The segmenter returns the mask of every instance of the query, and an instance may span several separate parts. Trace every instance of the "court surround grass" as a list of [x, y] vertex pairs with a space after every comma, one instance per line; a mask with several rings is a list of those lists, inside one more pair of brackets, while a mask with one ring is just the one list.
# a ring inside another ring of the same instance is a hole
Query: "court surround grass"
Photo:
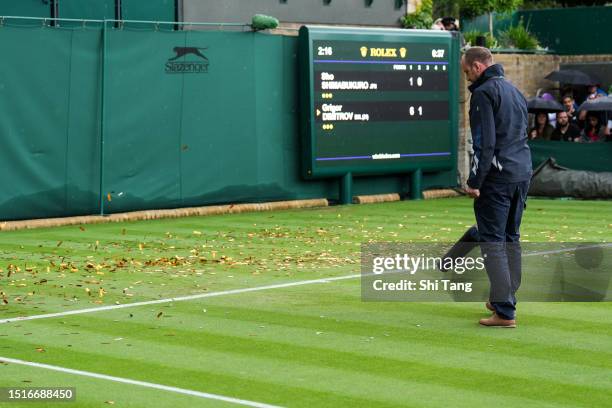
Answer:
[[[0, 356], [26, 360], [283, 406], [360, 406], [471, 407], [493, 405], [532, 407], [605, 406], [610, 402], [612, 365], [610, 303], [520, 303], [518, 316], [519, 328], [511, 332], [478, 328], [477, 320], [487, 315], [484, 305], [471, 303], [407, 303], [361, 302], [358, 278], [321, 283], [46, 319], [0, 324]], [[474, 222], [470, 199], [443, 199], [277, 212], [78, 226], [0, 233], [0, 280], [5, 304], [0, 307], [0, 319], [137, 302], [359, 273], [359, 246], [365, 242], [450, 242]], [[35, 387], [76, 386], [78, 407], [117, 405], [130, 407], [221, 406], [228, 403], [7, 363], [0, 366], [0, 386]], [[557, 201], [529, 199], [522, 234], [527, 241], [610, 242], [612, 237], [612, 203], [604, 201]], [[10, 407], [33, 405], [12, 403]]]

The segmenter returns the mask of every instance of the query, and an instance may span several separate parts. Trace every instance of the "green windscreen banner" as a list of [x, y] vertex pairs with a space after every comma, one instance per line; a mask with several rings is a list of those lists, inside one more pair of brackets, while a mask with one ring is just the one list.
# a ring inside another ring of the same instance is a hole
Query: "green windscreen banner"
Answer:
[[[141, 209], [170, 208], [232, 202], [254, 202], [324, 197], [335, 199], [338, 194], [338, 180], [305, 181], [300, 174], [301, 147], [298, 132], [298, 43], [296, 38], [249, 32], [155, 30], [155, 24], [144, 27], [115, 27], [108, 22], [106, 30], [92, 24], [54, 27], [0, 27], [0, 51], [5, 58], [0, 66], [0, 136], [3, 147], [0, 151], [0, 220], [8, 220], [89, 214], [112, 213]], [[401, 175], [357, 178], [354, 184], [355, 194], [372, 194], [409, 191], [409, 181]], [[454, 170], [425, 175], [423, 187], [457, 185]]]
[[169, 22], [175, 20], [176, 9], [175, 9], [177, 1], [175, 0], [148, 0], [144, 2], [140, 0], [121, 0], [122, 18], [126, 20], [153, 21], [160, 21]]
[[88, 214], [96, 212], [98, 198], [99, 172], [98, 129], [100, 58], [101, 31], [89, 29], [69, 30], [46, 28], [16, 28], [4, 26], [0, 28], [0, 48], [3, 58], [0, 68], [0, 135], [2, 142], [0, 153], [0, 215], [2, 219], [36, 218], [43, 216], [57, 216], [69, 214]]
[[[224, 202], [229, 195], [235, 200], [246, 200], [258, 195], [257, 190], [262, 182], [259, 171], [278, 151], [278, 147], [270, 147], [265, 137], [258, 137], [256, 92], [255, 88], [254, 47], [261, 37], [253, 34], [212, 32], [207, 34], [186, 31], [162, 33], [154, 36], [147, 32], [131, 31], [114, 31], [109, 34], [107, 101], [107, 137], [105, 141], [105, 186], [112, 198], [107, 207], [112, 211], [122, 211], [141, 207], [179, 206], [217, 199]], [[272, 184], [281, 185], [283, 180], [276, 176]]]
[[51, 17], [51, 6], [49, 1], [37, 0], [4, 0], [0, 2], [0, 15], [5, 16], [15, 16], [38, 17]]
[[96, 20], [111, 19], [115, 18], [115, 0], [58, 0], [58, 9], [59, 17], [67, 19], [92, 19]]

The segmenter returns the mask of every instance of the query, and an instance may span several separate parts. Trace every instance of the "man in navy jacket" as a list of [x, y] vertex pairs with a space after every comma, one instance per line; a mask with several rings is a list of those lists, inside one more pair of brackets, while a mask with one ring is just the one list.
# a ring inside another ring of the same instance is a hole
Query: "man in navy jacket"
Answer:
[[466, 192], [475, 199], [474, 207], [481, 247], [491, 286], [489, 301], [486, 306], [494, 314], [489, 318], [480, 320], [480, 324], [487, 326], [515, 327], [516, 294], [521, 280], [521, 253], [519, 241], [519, 230], [532, 171], [530, 150], [527, 144], [527, 107], [525, 98], [518, 89], [505, 79], [503, 67], [494, 63], [490, 51], [483, 47], [471, 47], [464, 54], [461, 61], [463, 72], [472, 84], [468, 87], [472, 94], [470, 101], [470, 122], [474, 151]]

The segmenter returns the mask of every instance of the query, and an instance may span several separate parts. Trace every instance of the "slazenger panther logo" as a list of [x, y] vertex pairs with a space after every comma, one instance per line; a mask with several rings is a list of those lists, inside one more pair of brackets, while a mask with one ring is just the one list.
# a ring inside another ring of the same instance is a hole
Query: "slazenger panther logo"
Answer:
[[172, 58], [171, 58], [167, 61], [173, 61], [187, 55], [192, 54], [193, 54], [200, 57], [208, 62], [208, 58], [201, 53], [200, 50], [205, 50], [209, 47], [204, 48], [192, 47], [174, 47], [173, 50], [176, 54], [176, 56]]
[[165, 65], [165, 72], [169, 74], [194, 73], [208, 73], [209, 59], [201, 52], [208, 49], [208, 47], [177, 47], [179, 46], [173, 48], [174, 56], [168, 59]]

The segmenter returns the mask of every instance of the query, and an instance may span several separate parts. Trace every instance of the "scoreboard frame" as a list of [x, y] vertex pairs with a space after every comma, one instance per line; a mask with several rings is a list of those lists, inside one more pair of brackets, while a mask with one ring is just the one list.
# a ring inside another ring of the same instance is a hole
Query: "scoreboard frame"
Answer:
[[[459, 84], [459, 33], [445, 31], [350, 27], [340, 27], [302, 26], [299, 31], [298, 60], [299, 67], [300, 129], [302, 160], [302, 176], [306, 179], [333, 177], [341, 177], [345, 179], [354, 175], [369, 175], [415, 173], [419, 176], [424, 172], [456, 171], [457, 161], [458, 128], [459, 114], [458, 110]], [[345, 164], [330, 166], [319, 166], [317, 162], [317, 144], [315, 82], [315, 65], [314, 61], [315, 41], [327, 41], [331, 42], [346, 41], [368, 43], [438, 44], [448, 49], [448, 120], [447, 135], [450, 149], [448, 156], [443, 159], [439, 157], [430, 160], [422, 159], [417, 161], [371, 160], [365, 163], [351, 163], [348, 159]]]

